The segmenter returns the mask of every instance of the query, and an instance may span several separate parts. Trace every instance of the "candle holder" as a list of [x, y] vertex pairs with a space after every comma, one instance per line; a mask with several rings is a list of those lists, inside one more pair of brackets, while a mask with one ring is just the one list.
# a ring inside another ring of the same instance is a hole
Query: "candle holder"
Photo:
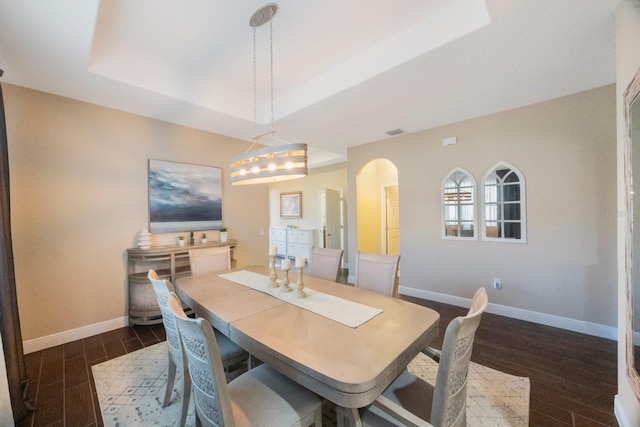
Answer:
[[282, 285], [281, 292], [290, 292], [293, 290], [292, 289], [289, 285], [289, 280], [288, 275], [290, 268], [282, 268], [283, 274], [283, 281]]
[[304, 266], [299, 266], [298, 268], [298, 272], [297, 285], [298, 287], [296, 295], [297, 298], [306, 298], [307, 294], [304, 292], [304, 288], [303, 275]]
[[276, 256], [274, 255], [270, 255], [269, 257], [270, 273], [270, 281], [269, 288], [277, 288], [280, 286], [277, 282], [276, 263]]

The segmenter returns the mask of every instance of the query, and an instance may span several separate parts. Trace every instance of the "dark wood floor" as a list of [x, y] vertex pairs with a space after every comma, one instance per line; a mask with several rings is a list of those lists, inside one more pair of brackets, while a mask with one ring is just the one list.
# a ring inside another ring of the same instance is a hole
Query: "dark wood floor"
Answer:
[[[472, 360], [481, 364], [510, 374], [529, 377], [531, 381], [531, 397], [530, 426], [617, 426], [613, 411], [613, 398], [617, 391], [616, 380], [616, 342], [485, 313], [476, 336]], [[18, 427], [35, 426], [103, 426], [91, 373], [90, 366], [165, 340], [164, 330], [161, 325], [127, 327], [56, 347], [28, 354], [26, 360], [30, 384], [30, 394], [38, 409], [19, 423]], [[408, 297], [402, 298], [433, 308], [441, 314], [440, 336], [433, 346], [440, 348], [443, 334], [449, 321], [456, 316], [465, 314], [466, 309]]]
[[[472, 361], [509, 374], [529, 377], [531, 382], [530, 411], [530, 426], [618, 426], [613, 411], [614, 396], [617, 392], [617, 341], [609, 340], [491, 314], [485, 313], [475, 337]], [[435, 347], [441, 348], [442, 337], [449, 321], [459, 315], [464, 315], [467, 309], [408, 297], [402, 298], [433, 308], [441, 314], [440, 335], [434, 343]]]

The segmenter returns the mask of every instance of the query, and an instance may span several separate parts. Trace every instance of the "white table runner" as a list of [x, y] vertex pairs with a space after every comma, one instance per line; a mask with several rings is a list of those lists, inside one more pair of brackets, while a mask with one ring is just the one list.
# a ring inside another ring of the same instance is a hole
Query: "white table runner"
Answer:
[[307, 295], [306, 298], [296, 298], [297, 285], [293, 282], [288, 285], [294, 290], [290, 292], [282, 292], [280, 288], [269, 288], [270, 278], [261, 274], [244, 270], [218, 275], [223, 278], [264, 293], [269, 294], [279, 299], [353, 328], [357, 327], [383, 312], [383, 310], [313, 290], [305, 286], [304, 290]]

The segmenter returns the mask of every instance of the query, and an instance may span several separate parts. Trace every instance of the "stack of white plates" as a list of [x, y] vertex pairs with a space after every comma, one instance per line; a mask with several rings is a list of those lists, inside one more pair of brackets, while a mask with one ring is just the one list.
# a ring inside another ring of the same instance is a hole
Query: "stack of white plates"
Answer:
[[150, 249], [151, 245], [151, 232], [150, 234], [146, 228], [139, 233], [138, 234], [138, 247], [142, 249]]

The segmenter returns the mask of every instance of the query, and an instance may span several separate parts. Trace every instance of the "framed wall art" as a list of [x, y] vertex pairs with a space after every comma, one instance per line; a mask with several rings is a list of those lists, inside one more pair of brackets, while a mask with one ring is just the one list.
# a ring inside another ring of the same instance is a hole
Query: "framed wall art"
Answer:
[[219, 229], [222, 224], [222, 168], [159, 160], [149, 159], [148, 166], [149, 232], [179, 232], [193, 230], [206, 230]]
[[280, 218], [302, 218], [302, 205], [301, 192], [291, 192], [287, 193], [280, 193]]

